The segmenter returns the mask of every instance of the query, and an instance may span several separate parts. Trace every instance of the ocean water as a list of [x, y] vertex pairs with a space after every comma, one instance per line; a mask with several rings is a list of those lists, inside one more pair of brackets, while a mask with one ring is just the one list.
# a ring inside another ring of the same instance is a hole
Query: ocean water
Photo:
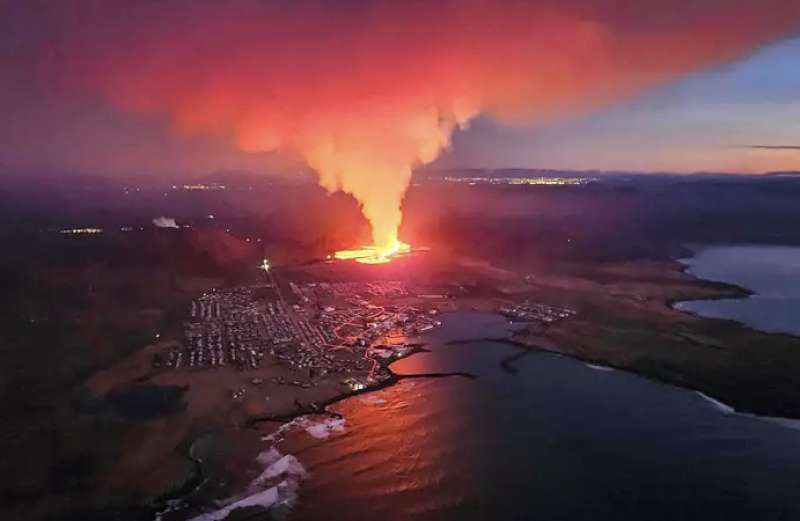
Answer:
[[800, 247], [740, 245], [736, 246], [713, 246], [697, 248], [694, 256], [680, 261], [688, 266], [687, 272], [698, 278], [734, 284], [751, 290], [755, 294], [743, 299], [703, 300], [676, 303], [674, 308], [708, 317], [730, 319], [738, 321], [763, 331], [800, 334]]
[[384, 521], [397, 520], [441, 521], [586, 520], [800, 520], [797, 486], [800, 482], [800, 432], [762, 419], [740, 415], [691, 391], [662, 384], [625, 372], [600, 370], [579, 361], [547, 353], [531, 352], [514, 359], [515, 374], [504, 370], [500, 362], [521, 352], [509, 343], [484, 341], [449, 343], [457, 339], [498, 337], [509, 326], [497, 315], [474, 313], [445, 314], [444, 325], [428, 338], [431, 352], [418, 354], [394, 364], [392, 369], [405, 374], [445, 371], [467, 371], [478, 377], [474, 380], [458, 377], [435, 379], [407, 379], [390, 388], [343, 401], [335, 407], [346, 419], [345, 427], [322, 440], [306, 435], [292, 450], [308, 473], [289, 515], [290, 520]]

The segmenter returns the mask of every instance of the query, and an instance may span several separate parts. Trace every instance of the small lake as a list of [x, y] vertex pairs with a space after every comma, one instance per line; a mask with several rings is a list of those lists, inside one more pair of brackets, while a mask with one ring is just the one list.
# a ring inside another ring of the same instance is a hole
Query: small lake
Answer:
[[464, 312], [443, 315], [443, 325], [426, 338], [431, 350], [394, 363], [392, 369], [401, 374], [459, 371], [473, 373], [477, 378], [408, 379], [388, 388], [346, 400], [333, 407], [347, 418], [345, 429], [326, 440], [311, 440], [295, 453], [311, 475], [301, 486], [299, 500], [289, 515], [289, 521], [332, 519], [339, 521], [484, 521], [711, 520], [746, 521], [800, 519], [797, 485], [800, 481], [800, 432], [756, 418], [731, 414], [692, 391], [662, 384], [628, 373], [592, 367], [577, 360], [541, 352], [525, 352], [508, 343], [482, 340], [459, 342], [453, 340], [502, 337], [509, 325], [498, 315]]
[[697, 278], [738, 285], [754, 292], [751, 297], [740, 299], [703, 300], [678, 302], [673, 306], [677, 309], [690, 312], [706, 317], [736, 320], [749, 326], [766, 332], [800, 334], [800, 247], [748, 245], [726, 246], [702, 246], [693, 248], [695, 253], [693, 257], [680, 260], [688, 267], [687, 272]]

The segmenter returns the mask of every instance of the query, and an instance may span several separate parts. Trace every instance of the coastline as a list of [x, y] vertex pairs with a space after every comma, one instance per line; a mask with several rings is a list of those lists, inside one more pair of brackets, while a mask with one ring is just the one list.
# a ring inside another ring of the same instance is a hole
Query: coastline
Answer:
[[762, 329], [737, 319], [705, 315], [700, 312], [680, 308], [677, 304], [696, 302], [708, 302], [732, 300], [746, 300], [758, 295], [757, 291], [751, 289], [732, 282], [705, 279], [689, 271], [694, 265], [686, 261], [696, 256], [700, 246], [695, 245], [694, 249], [691, 245], [685, 249], [690, 255], [684, 255], [674, 260], [680, 265], [680, 272], [698, 282], [725, 290], [731, 290], [735, 293], [728, 295], [699, 296], [684, 298], [667, 299], [666, 305], [671, 309], [699, 319], [729, 321], [755, 332], [773, 335], [783, 335], [800, 338], [800, 333], [780, 330], [770, 331]]
[[[660, 382], [699, 392], [731, 406], [738, 412], [769, 418], [800, 419], [800, 399], [786, 400], [785, 396], [796, 397], [794, 380], [782, 376], [800, 363], [800, 336], [784, 333], [765, 332], [731, 319], [709, 318], [674, 308], [671, 304], [676, 301], [745, 298], [754, 292], [737, 285], [700, 279], [686, 272], [688, 266], [673, 259], [668, 264], [671, 270], [685, 277], [691, 291], [680, 287], [661, 298], [648, 299], [643, 304], [646, 310], [662, 306], [666, 313], [649, 312], [653, 321], [645, 331], [637, 331], [637, 341], [631, 338], [627, 328], [616, 330], [614, 324], [609, 325], [608, 320], [588, 319], [577, 327], [555, 325], [537, 333], [496, 340], [509, 342], [523, 348], [551, 352], [592, 364], [632, 373]], [[645, 356], [637, 355], [632, 347], [654, 343], [660, 350], [637, 347]], [[691, 350], [703, 356], [703, 365], [687, 350], [691, 346]], [[681, 346], [686, 346], [687, 354], [678, 358], [673, 354], [681, 351]], [[738, 352], [757, 361], [750, 366]], [[614, 309], [615, 316], [626, 316], [625, 310]], [[765, 360], [771, 364], [763, 367], [756, 364]]]
[[646, 378], [652, 381], [697, 393], [707, 400], [725, 406], [730, 412], [768, 420], [784, 420], [800, 422], [800, 413], [796, 417], [790, 416], [780, 416], [771, 414], [766, 410], [760, 410], [741, 409], [728, 403], [737, 403], [737, 398], [733, 396], [724, 396], [715, 389], [691, 386], [676, 380], [660, 376], [658, 373], [651, 372], [637, 368], [615, 365], [607, 360], [580, 356], [570, 352], [527, 343], [509, 338], [499, 338], [495, 339], [479, 339], [475, 342], [488, 341], [512, 345], [525, 351], [538, 352], [559, 356], [564, 356], [583, 363], [592, 369], [603, 371], [618, 371]]
[[[652, 316], [653, 330], [647, 321], [642, 324], [647, 333], [643, 338], [645, 343], [663, 328], [685, 344], [691, 342], [697, 353], [713, 351], [713, 357], [726, 355], [714, 342], [725, 342], [726, 335], [714, 335], [721, 331], [751, 331], [754, 341], [774, 339], [780, 335], [762, 333], [733, 321], [701, 318], [674, 308], [669, 303], [674, 301], [745, 297], [753, 292], [731, 284], [709, 282], [686, 273], [688, 266], [672, 259], [634, 273], [644, 289], [625, 286], [625, 280], [611, 292], [581, 287], [569, 292], [555, 284], [530, 290], [530, 298], [542, 302], [552, 302], [552, 295], [569, 295], [578, 310], [587, 302], [595, 307], [583, 308], [576, 317], [531, 333], [528, 329], [529, 322], [520, 322], [518, 329], [501, 338], [478, 338], [454, 340], [446, 343], [459, 343], [487, 341], [508, 343], [521, 351], [500, 361], [501, 367], [509, 373], [516, 373], [514, 362], [534, 350], [569, 357], [600, 370], [619, 370], [659, 382], [700, 393], [720, 403], [731, 403], [737, 414], [749, 415], [772, 421], [789, 420], [800, 415], [800, 406], [790, 414], [747, 401], [748, 390], [720, 384], [719, 375], [703, 373], [706, 360], [697, 359], [694, 373], [695, 361], [690, 358], [685, 368], [676, 368], [664, 362], [655, 363], [626, 354], [640, 348], [641, 340], [615, 335], [615, 324], [599, 311], [608, 306], [611, 317], [615, 313], [626, 320], [640, 320], [631, 311], [645, 311]], [[376, 359], [388, 377], [359, 389], [320, 387], [317, 394], [271, 412], [227, 417], [235, 429], [248, 429], [250, 433], [267, 432], [267, 437], [299, 419], [316, 416], [327, 416], [327, 421], [344, 419], [331, 406], [346, 399], [386, 388], [407, 378], [476, 377], [472, 374], [457, 372], [397, 374], [389, 366], [395, 361], [428, 351], [423, 344], [410, 344], [413, 348], [395, 357]], [[203, 484], [203, 462], [193, 461], [195, 473], [172, 490], [146, 503], [155, 515], [197, 491], [188, 484]], [[450, 309], [441, 313], [471, 311], [496, 312], [497, 297], [452, 302]], [[506, 300], [528, 298], [528, 294], [508, 293], [499, 298]], [[717, 323], [706, 332], [685, 325]], [[285, 387], [286, 396], [302, 396], [299, 388]], [[241, 498], [243, 487], [230, 487], [237, 494], [224, 501]], [[191, 379], [200, 378], [203, 373], [192, 373]], [[676, 324], [683, 328], [676, 333], [672, 329]], [[196, 435], [190, 434], [186, 441], [193, 442]], [[176, 512], [175, 517], [168, 515], [164, 519], [181, 518]], [[673, 277], [674, 272], [686, 278]], [[191, 505], [193, 512], [200, 505]], [[796, 344], [796, 337], [788, 337]], [[663, 275], [668, 279], [653, 278]], [[278, 405], [273, 397], [272, 406]]]
[[778, 424], [786, 428], [796, 430], [800, 430], [800, 419], [775, 416], [760, 415], [739, 411], [734, 407], [711, 397], [699, 391], [695, 391], [696, 394], [714, 406], [719, 411], [724, 414], [736, 415], [760, 420]]
[[[514, 361], [531, 352], [538, 352], [569, 357], [584, 364], [593, 370], [606, 371], [620, 371], [636, 375], [657, 382], [694, 392], [700, 397], [713, 405], [722, 413], [740, 415], [780, 424], [788, 428], [800, 429], [800, 420], [775, 416], [758, 414], [742, 411], [715, 397], [716, 393], [677, 383], [673, 380], [661, 378], [655, 375], [639, 369], [613, 365], [602, 359], [578, 356], [565, 350], [549, 348], [538, 344], [526, 343], [520, 335], [520, 331], [515, 331], [504, 337], [492, 338], [482, 337], [461, 339], [444, 342], [445, 346], [479, 342], [494, 342], [512, 345], [520, 350], [519, 353], [503, 358], [500, 363], [504, 370], [511, 373], [515, 372], [513, 365]], [[365, 388], [344, 393], [329, 399], [314, 408], [304, 408], [287, 415], [258, 417], [249, 419], [245, 426], [251, 428], [263, 423], [277, 422], [281, 424], [275, 432], [261, 439], [275, 442], [264, 450], [275, 450], [282, 437], [293, 431], [294, 426], [317, 438], [309, 429], [316, 425], [324, 425], [328, 419], [316, 424], [309, 418], [314, 416], [327, 416], [335, 420], [342, 420], [341, 428], [346, 419], [339, 413], [329, 410], [330, 406], [342, 401], [356, 396], [368, 394], [391, 386], [406, 378], [431, 378], [457, 376], [471, 378], [476, 377], [468, 373], [455, 372], [410, 374], [406, 375], [397, 374], [388, 367], [393, 362], [429, 350], [420, 345], [402, 356], [383, 363], [390, 374], [390, 378]], [[207, 513], [191, 519], [217, 519]], [[233, 497], [240, 501], [262, 493], [249, 496], [238, 495]], [[271, 505], [281, 502], [276, 497], [270, 496]], [[295, 458], [290, 453], [282, 458]], [[308, 425], [301, 420], [309, 417]], [[462, 312], [458, 309], [445, 314]], [[271, 507], [265, 507], [264, 511], [271, 511]]]
[[789, 429], [800, 430], [800, 417], [796, 418], [763, 414], [741, 410], [696, 388], [678, 384], [673, 381], [659, 378], [651, 374], [634, 369], [609, 365], [605, 360], [591, 359], [575, 355], [564, 351], [527, 343], [514, 339], [513, 335], [509, 337], [465, 339], [447, 342], [448, 345], [465, 344], [487, 342], [499, 343], [513, 346], [519, 348], [519, 352], [501, 359], [500, 364], [503, 369], [512, 374], [518, 373], [515, 367], [506, 367], [523, 356], [533, 352], [566, 357], [582, 363], [592, 370], [604, 372], [619, 371], [684, 390], [693, 392], [712, 405], [723, 414], [733, 414], [779, 424]]
[[275, 422], [286, 423], [303, 416], [312, 415], [327, 415], [340, 419], [340, 414], [328, 410], [329, 406], [344, 400], [392, 386], [404, 379], [461, 377], [471, 379], [477, 378], [473, 374], [464, 372], [443, 372], [408, 374], [397, 374], [390, 367], [393, 362], [407, 358], [421, 352], [429, 352], [423, 346], [416, 346], [403, 355], [394, 358], [389, 361], [381, 360], [380, 364], [389, 374], [388, 378], [374, 384], [368, 385], [362, 389], [348, 391], [334, 396], [328, 399], [303, 406], [288, 414], [265, 415], [248, 418], [244, 423], [244, 427], [252, 427], [263, 422]]
[[[277, 448], [283, 437], [295, 427], [299, 427], [310, 435], [320, 439], [327, 438], [328, 433], [321, 433], [318, 428], [326, 429], [326, 421], [341, 422], [342, 429], [345, 419], [342, 415], [328, 408], [334, 404], [361, 395], [365, 395], [394, 385], [405, 379], [460, 377], [470, 379], [476, 378], [474, 374], [463, 372], [445, 372], [397, 374], [388, 366], [397, 361], [428, 350], [419, 342], [410, 350], [397, 357], [380, 360], [381, 367], [389, 373], [389, 377], [366, 387], [337, 394], [325, 400], [296, 408], [293, 412], [250, 417], [240, 426], [250, 429], [255, 429], [260, 425], [267, 423], [279, 423], [278, 427], [260, 438], [272, 444], [259, 452], [259, 456], [271, 451], [281, 456], [271, 463], [282, 462], [286, 457], [296, 459], [292, 454], [280, 455]], [[288, 506], [295, 497], [291, 496], [282, 498], [274, 489], [281, 486], [294, 489], [299, 483], [285, 484], [283, 480], [277, 485], [252, 493], [256, 479], [243, 491], [235, 492], [221, 509], [211, 512], [201, 513], [189, 519], [206, 521], [225, 518], [216, 516], [222, 511], [231, 512], [237, 508], [247, 508], [254, 507], [269, 511], [276, 505]], [[192, 457], [190, 451], [183, 453], [194, 465], [194, 471], [187, 481], [175, 489], [164, 494], [152, 503], [151, 512], [156, 520], [161, 520], [161, 515], [171, 511], [171, 503], [181, 503], [201, 486], [206, 478], [203, 469], [203, 462]], [[315, 423], [311, 418], [316, 415], [329, 418]], [[276, 477], [283, 476], [284, 472], [273, 471]], [[265, 466], [263, 473], [269, 473], [271, 466]], [[338, 426], [335, 430], [341, 430]]]
[[683, 310], [675, 307], [676, 304], [683, 302], [706, 301], [710, 301], [734, 299], [744, 299], [752, 296], [757, 293], [745, 287], [729, 282], [710, 280], [699, 277], [688, 271], [694, 266], [687, 262], [682, 262], [696, 256], [698, 250], [691, 247], [687, 246], [684, 254], [677, 258], [672, 259], [676, 264], [680, 273], [698, 282], [722, 291], [731, 291], [731, 295], [721, 294], [717, 294], [706, 296], [683, 297], [666, 299], [665, 303], [670, 309], [689, 314], [701, 318], [706, 318], [691, 311]]

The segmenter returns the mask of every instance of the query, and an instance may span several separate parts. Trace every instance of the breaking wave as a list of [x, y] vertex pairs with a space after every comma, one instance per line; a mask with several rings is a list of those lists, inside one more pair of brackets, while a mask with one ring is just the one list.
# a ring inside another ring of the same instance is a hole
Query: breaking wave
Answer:
[[237, 509], [251, 507], [260, 507], [280, 516], [286, 514], [296, 502], [301, 481], [308, 479], [308, 472], [299, 460], [292, 454], [282, 454], [275, 446], [282, 441], [288, 433], [301, 430], [316, 439], [327, 439], [330, 435], [345, 431], [345, 420], [338, 418], [326, 418], [318, 420], [307, 417], [299, 417], [280, 426], [275, 432], [263, 437], [262, 441], [268, 442], [271, 446], [258, 454], [255, 460], [262, 469], [261, 473], [249, 483], [245, 491], [223, 502], [221, 508], [192, 517], [190, 521], [221, 521]]
[[729, 405], [715, 399], [699, 391], [695, 391], [696, 394], [711, 404], [716, 409], [724, 414], [735, 414], [741, 416], [753, 418], [783, 426], [784, 427], [795, 430], [800, 430], [800, 420], [796, 419], [773, 416], [766, 416], [747, 413], [737, 412], [735, 408]]

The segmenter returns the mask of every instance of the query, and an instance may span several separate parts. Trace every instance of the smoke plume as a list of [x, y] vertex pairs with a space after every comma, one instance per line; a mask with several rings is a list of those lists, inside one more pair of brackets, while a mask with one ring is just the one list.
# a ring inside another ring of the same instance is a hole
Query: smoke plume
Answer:
[[375, 245], [387, 249], [395, 243], [402, 217], [401, 208], [413, 167], [433, 161], [450, 142], [453, 131], [480, 113], [508, 123], [535, 123], [564, 117], [624, 99], [677, 76], [734, 59], [800, 29], [800, 3], [795, 0], [682, 0], [540, 0], [268, 1], [245, 0], [233, 2], [201, 1], [44, 3], [52, 31], [44, 70], [57, 71], [59, 83], [92, 95], [102, 95], [121, 109], [167, 117], [177, 132], [223, 135], [247, 151], [279, 151], [299, 157], [318, 173], [321, 186], [354, 195], [371, 225]]
[[179, 228], [174, 218], [170, 218], [161, 216], [163, 217], [157, 217], [152, 220], [153, 225], [159, 228]]

